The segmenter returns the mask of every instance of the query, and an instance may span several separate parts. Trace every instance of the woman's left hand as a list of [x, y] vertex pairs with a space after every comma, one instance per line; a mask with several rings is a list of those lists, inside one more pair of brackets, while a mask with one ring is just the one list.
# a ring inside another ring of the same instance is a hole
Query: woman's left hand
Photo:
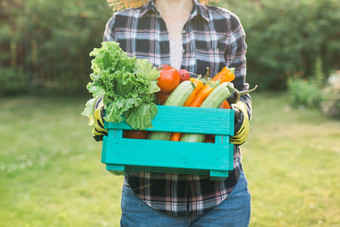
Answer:
[[234, 135], [235, 136], [231, 137], [230, 142], [238, 146], [243, 144], [246, 140], [248, 138], [249, 130], [249, 119], [246, 106], [242, 101], [239, 101], [234, 104], [231, 105], [231, 108], [235, 110], [235, 120], [234, 131]]

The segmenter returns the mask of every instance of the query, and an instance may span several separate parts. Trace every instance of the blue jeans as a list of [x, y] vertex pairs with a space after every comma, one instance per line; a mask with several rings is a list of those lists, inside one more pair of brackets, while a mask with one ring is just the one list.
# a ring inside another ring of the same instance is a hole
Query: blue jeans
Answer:
[[152, 209], [136, 196], [131, 188], [125, 182], [123, 187], [121, 203], [122, 215], [120, 223], [122, 227], [154, 227], [158, 226], [163, 227], [183, 227], [187, 226], [196, 227], [220, 227], [224, 226], [229, 227], [233, 226], [238, 227], [249, 226], [251, 207], [251, 198], [248, 189], [248, 185], [246, 177], [243, 170], [235, 187], [225, 200], [221, 204], [204, 214], [203, 215], [195, 216], [177, 217]]

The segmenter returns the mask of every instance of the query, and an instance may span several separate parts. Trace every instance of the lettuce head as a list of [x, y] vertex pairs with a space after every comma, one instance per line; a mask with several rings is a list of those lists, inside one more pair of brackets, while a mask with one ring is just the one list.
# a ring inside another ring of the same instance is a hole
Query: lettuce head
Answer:
[[90, 52], [90, 56], [94, 57], [91, 63], [92, 72], [90, 76], [91, 80], [87, 86], [88, 91], [92, 94], [93, 98], [88, 101], [82, 115], [89, 117], [89, 125], [93, 127], [94, 121], [94, 113], [96, 100], [103, 95], [106, 115], [104, 119], [109, 122], [119, 123], [124, 119], [132, 128], [141, 130], [152, 127], [151, 121], [157, 113], [157, 107], [155, 103], [155, 93], [161, 89], [157, 85], [157, 79], [159, 76], [159, 71], [146, 59], [138, 59], [134, 57], [130, 57], [119, 47], [119, 43], [111, 41], [103, 42], [100, 48], [95, 48]]

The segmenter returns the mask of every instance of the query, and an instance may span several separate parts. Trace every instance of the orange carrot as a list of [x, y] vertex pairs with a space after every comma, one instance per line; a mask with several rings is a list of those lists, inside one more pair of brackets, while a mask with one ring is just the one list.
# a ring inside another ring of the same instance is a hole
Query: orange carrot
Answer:
[[213, 90], [213, 89], [217, 87], [219, 83], [214, 81], [209, 81], [198, 93], [191, 104], [190, 103], [190, 107], [200, 107], [200, 106], [202, 103], [208, 96]]
[[182, 135], [182, 133], [176, 132], [174, 132], [173, 134], [172, 132], [171, 139], [169, 140], [174, 141], [179, 141]]
[[183, 106], [190, 106], [190, 105], [199, 91], [204, 87], [204, 83], [199, 79], [195, 78], [190, 78], [189, 80], [193, 82], [195, 86], [196, 87], [192, 93], [186, 101]]
[[[200, 79], [194, 78], [190, 78], [189, 80], [193, 82], [196, 87], [192, 94], [189, 97], [186, 101], [183, 106], [184, 106], [188, 107], [193, 101], [196, 96], [199, 92], [204, 86], [204, 84]], [[169, 140], [174, 141], [179, 141], [183, 133], [175, 132], [173, 134], [172, 132], [171, 139]]]
[[230, 82], [234, 80], [235, 78], [234, 72], [235, 70], [234, 68], [230, 69], [227, 67], [225, 67], [210, 80], [214, 81], [218, 81], [219, 79], [220, 83], [226, 82]]
[[233, 80], [234, 80], [235, 76], [233, 72], [234, 70], [235, 69], [230, 69], [226, 67], [224, 67], [221, 71], [212, 78], [199, 92], [196, 96], [192, 103], [191, 103], [190, 107], [199, 107], [201, 104], [205, 99], [212, 91], [217, 85], [224, 82], [229, 82]]

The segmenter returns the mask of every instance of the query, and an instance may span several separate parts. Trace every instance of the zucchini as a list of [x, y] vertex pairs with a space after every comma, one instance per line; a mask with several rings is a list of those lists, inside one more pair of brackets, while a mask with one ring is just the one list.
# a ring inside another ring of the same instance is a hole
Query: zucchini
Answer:
[[[188, 80], [181, 82], [172, 92], [163, 105], [170, 106], [183, 106], [185, 102], [189, 97], [194, 90], [195, 86], [193, 82], [189, 80]], [[155, 140], [170, 140], [172, 133], [173, 132], [150, 132], [148, 136], [148, 139]]]
[[222, 103], [225, 100], [231, 95], [233, 90], [234, 90], [232, 86], [229, 82], [224, 82], [217, 86], [211, 93], [202, 103], [200, 107], [205, 108], [218, 108]]
[[[217, 86], [202, 103], [200, 107], [203, 108], [218, 108], [222, 103], [222, 102], [230, 96], [232, 92], [233, 87], [232, 86], [229, 82], [224, 82]], [[203, 142], [205, 139], [206, 135], [204, 134], [190, 134], [186, 133], [188, 134], [183, 134], [180, 140], [180, 141], [185, 142]]]
[[172, 91], [172, 92], [163, 105], [170, 106], [183, 106], [185, 102], [189, 97], [194, 90], [195, 88], [195, 86], [193, 82], [189, 80], [187, 80], [182, 82]]

